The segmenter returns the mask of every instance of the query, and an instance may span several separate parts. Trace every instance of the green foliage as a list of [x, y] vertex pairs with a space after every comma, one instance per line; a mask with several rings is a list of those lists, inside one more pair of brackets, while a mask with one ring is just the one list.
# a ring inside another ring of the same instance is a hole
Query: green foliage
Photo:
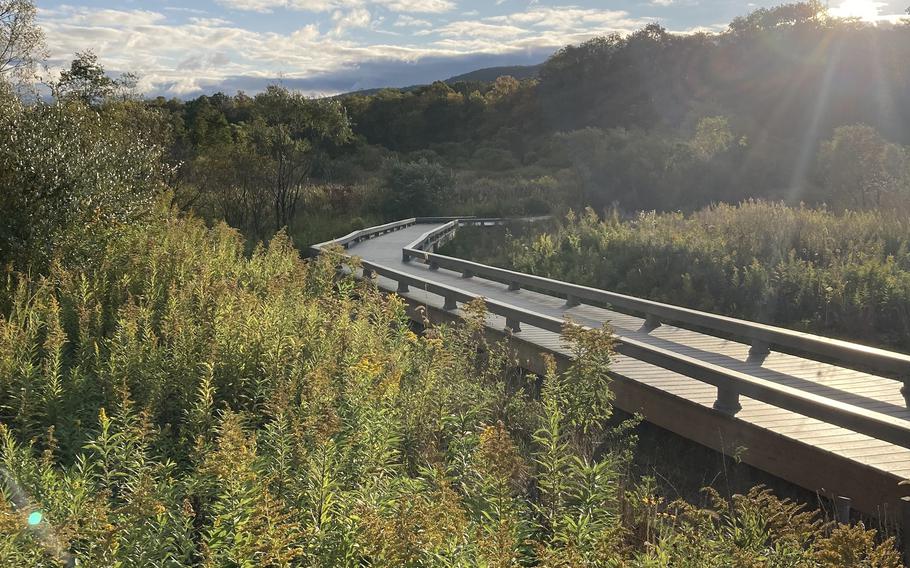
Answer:
[[[650, 483], [628, 478], [628, 452], [603, 449], [608, 438], [610, 333], [568, 327], [564, 336], [579, 357], [561, 372], [551, 363], [538, 399], [531, 384], [512, 371], [513, 357], [507, 345], [485, 340], [483, 302], [468, 306], [464, 325], [430, 327], [422, 337], [409, 330], [402, 300], [336, 274], [334, 252], [306, 264], [282, 234], [247, 258], [240, 235], [223, 225], [208, 229], [199, 220], [160, 209], [107, 243], [103, 262], [84, 268], [55, 263], [46, 277], [9, 273], [0, 297], [4, 310], [0, 323], [0, 565], [56, 566], [72, 557], [89, 566], [469, 566], [654, 566], [726, 566], [764, 557], [766, 565], [834, 566], [839, 565], [898, 566], [892, 542], [880, 542], [871, 530], [824, 525], [792, 504], [757, 491], [702, 511], [681, 503], [667, 508]], [[38, 526], [29, 528], [24, 518], [36, 509], [44, 515]]]
[[867, 125], [859, 124], [838, 127], [834, 132], [832, 139], [823, 143], [819, 152], [819, 167], [831, 192], [832, 201], [838, 205], [858, 209], [873, 207], [900, 207], [906, 202], [908, 182], [910, 182], [910, 162], [903, 147], [886, 141], [875, 129]]
[[0, 221], [0, 262], [14, 261], [23, 268], [30, 261], [40, 268], [55, 257], [74, 258], [98, 258], [105, 241], [143, 215], [160, 192], [168, 170], [161, 164], [161, 148], [145, 143], [140, 132], [121, 123], [116, 116], [101, 113], [77, 101], [25, 104], [17, 98], [0, 94], [0, 210], [5, 212]]
[[718, 154], [728, 150], [733, 140], [733, 135], [730, 130], [729, 123], [727, 117], [719, 116], [713, 117], [706, 117], [700, 120], [697, 125], [695, 134], [690, 143], [691, 146], [696, 155], [704, 160], [709, 160]]
[[388, 165], [384, 183], [386, 195], [384, 201], [385, 212], [389, 217], [398, 218], [435, 214], [443, 214], [440, 210], [444, 198], [452, 191], [453, 181], [453, 174], [440, 164], [428, 162], [425, 158], [412, 162], [391, 161]]
[[[572, 214], [550, 230], [512, 235], [506, 245], [488, 249], [494, 260], [519, 270], [713, 312], [902, 349], [910, 349], [910, 231], [906, 217], [898, 212], [871, 211], [834, 213], [823, 209], [795, 208], [777, 203], [750, 201], [737, 206], [717, 205], [687, 216], [679, 213], [641, 213], [627, 220], [617, 215], [602, 220], [590, 210], [579, 216]], [[460, 252], [469, 253], [468, 247], [462, 246]]]
[[21, 86], [25, 86], [34, 79], [35, 68], [44, 55], [44, 33], [36, 23], [37, 8], [33, 0], [1, 0], [0, 5], [0, 84], [6, 80]]
[[[314, 100], [275, 85], [256, 95], [215, 93], [190, 100], [122, 100], [132, 77], [110, 78], [90, 53], [82, 53], [62, 75], [58, 95], [66, 99], [82, 99], [142, 131], [146, 140], [167, 150], [167, 161], [176, 167], [173, 182], [176, 203], [195, 210], [210, 221], [226, 220], [255, 243], [284, 228], [310, 242], [327, 240], [354, 218], [389, 220], [420, 211], [473, 215], [526, 215], [585, 208], [690, 212], [713, 203], [758, 198], [845, 208], [893, 207], [906, 211], [910, 178], [906, 156], [910, 129], [905, 114], [910, 46], [903, 28], [834, 19], [816, 1], [763, 8], [735, 20], [719, 34], [674, 34], [653, 23], [627, 36], [613, 35], [562, 48], [539, 67], [539, 77], [519, 81], [505, 74], [487, 82], [459, 81]], [[390, 170], [424, 160], [455, 174], [451, 184], [445, 180], [445, 212], [433, 207], [435, 183], [410, 192], [390, 184]], [[360, 198], [328, 211], [325, 202], [308, 202], [308, 196], [339, 184]]]
[[86, 51], [77, 54], [75, 59], [71, 63], [70, 68], [61, 71], [59, 79], [50, 85], [55, 98], [62, 101], [69, 100], [77, 100], [87, 105], [93, 105], [98, 104], [119, 94], [123, 95], [136, 86], [137, 78], [134, 74], [127, 73], [116, 79], [109, 77], [93, 52]]
[[241, 229], [252, 239], [261, 239], [295, 223], [299, 214], [307, 213], [298, 209], [305, 195], [325, 179], [328, 157], [350, 141], [352, 135], [346, 110], [334, 99], [315, 100], [278, 86], [271, 86], [251, 99], [241, 93], [234, 97], [218, 96], [200, 98], [182, 108], [184, 130], [174, 145], [186, 148], [189, 155], [182, 176], [189, 184], [193, 196], [187, 200], [213, 219], [224, 220]]

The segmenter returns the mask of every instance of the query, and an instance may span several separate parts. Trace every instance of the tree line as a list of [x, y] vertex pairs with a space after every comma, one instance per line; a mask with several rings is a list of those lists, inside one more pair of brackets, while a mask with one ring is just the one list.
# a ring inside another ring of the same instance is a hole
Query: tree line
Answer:
[[[502, 76], [493, 82], [440, 82], [410, 90], [390, 89], [314, 100], [275, 84], [257, 95], [216, 93], [187, 100], [141, 97], [132, 74], [111, 78], [91, 51], [77, 54], [70, 67], [46, 85], [48, 96], [36, 105], [79, 104], [139, 131], [147, 144], [161, 149], [176, 203], [211, 220], [224, 219], [257, 241], [285, 226], [300, 243], [315, 242], [363, 225], [418, 214], [521, 215], [584, 209], [636, 211], [643, 209], [692, 211], [711, 203], [760, 198], [852, 209], [905, 207], [910, 179], [908, 124], [910, 37], [904, 24], [870, 24], [830, 17], [820, 4], [811, 2], [764, 8], [734, 20], [722, 34], [672, 34], [654, 23], [628, 36], [605, 36], [558, 50], [540, 68], [538, 77], [521, 81]], [[19, 40], [17, 78], [40, 56], [37, 31]], [[11, 62], [4, 74], [13, 78]]]

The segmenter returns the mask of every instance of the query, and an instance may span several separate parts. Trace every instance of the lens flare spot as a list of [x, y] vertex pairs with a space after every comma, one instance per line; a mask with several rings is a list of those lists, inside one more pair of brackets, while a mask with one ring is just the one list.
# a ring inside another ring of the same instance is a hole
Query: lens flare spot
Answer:
[[33, 511], [28, 517], [27, 523], [31, 526], [35, 526], [41, 523], [43, 518], [43, 514], [39, 511]]

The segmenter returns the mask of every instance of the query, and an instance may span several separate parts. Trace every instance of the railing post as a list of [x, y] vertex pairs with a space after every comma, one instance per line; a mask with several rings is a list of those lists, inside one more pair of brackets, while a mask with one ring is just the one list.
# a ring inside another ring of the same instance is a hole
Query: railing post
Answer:
[[519, 320], [506, 316], [506, 329], [511, 331], [513, 333], [517, 333], [521, 331], [520, 323]]
[[517, 291], [521, 289], [520, 284], [517, 282], [511, 282], [508, 287], [509, 292], [510, 291]]
[[431, 261], [429, 264], [429, 270], [434, 270], [434, 271], [439, 269], [439, 265], [435, 262]]
[[445, 296], [445, 299], [443, 309], [448, 310], [453, 310], [457, 308], [457, 304], [456, 299], [452, 296]]
[[464, 269], [462, 272], [462, 278], [466, 279], [470, 279], [474, 276], [473, 272], [469, 269]]
[[718, 411], [731, 416], [735, 416], [742, 408], [739, 399], [739, 393], [729, 386], [717, 386], [718, 392], [717, 398], [712, 407]]
[[406, 263], [410, 262], [411, 258], [410, 254], [404, 251], [402, 251], [402, 262]]
[[647, 314], [643, 326], [644, 332], [649, 333], [662, 325], [659, 317], [655, 315], [651, 314]]
[[400, 281], [399, 280], [396, 292], [400, 294], [409, 292], [409, 286], [406, 282]]
[[568, 308], [576, 307], [576, 306], [580, 305], [580, 300], [579, 302], [578, 298], [573, 295], [569, 294], [566, 299], [565, 307]]
[[762, 360], [770, 354], [770, 347], [767, 342], [759, 340], [753, 340], [749, 352], [748, 358], [751, 360], [761, 359]]
[[903, 380], [903, 386], [901, 389], [901, 393], [905, 400], [905, 405], [910, 409], [910, 376], [906, 376]]
[[835, 520], [840, 523], [845, 524], [849, 524], [850, 520], [851, 505], [851, 501], [850, 497], [838, 496], [835, 499]]

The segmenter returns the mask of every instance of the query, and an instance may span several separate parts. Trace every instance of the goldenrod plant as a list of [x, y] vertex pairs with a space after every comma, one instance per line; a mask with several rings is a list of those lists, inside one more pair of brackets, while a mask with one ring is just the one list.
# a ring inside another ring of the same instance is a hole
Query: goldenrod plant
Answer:
[[892, 543], [861, 527], [823, 525], [816, 514], [761, 490], [702, 509], [683, 503], [666, 504], [653, 482], [630, 475], [629, 424], [617, 431], [606, 423], [611, 414], [609, 330], [588, 331], [569, 325], [564, 336], [576, 353], [575, 363], [559, 371], [552, 360], [541, 385], [518, 370], [509, 345], [486, 338], [482, 301], [467, 306], [465, 323], [412, 329], [402, 300], [336, 272], [338, 250], [306, 262], [283, 234], [246, 256], [241, 235], [224, 225], [212, 226], [159, 205], [153, 213], [110, 238], [97, 264], [54, 261], [44, 276], [7, 269], [0, 294], [0, 466], [4, 472], [0, 505], [0, 566], [21, 566], [205, 566], [899, 566]]

